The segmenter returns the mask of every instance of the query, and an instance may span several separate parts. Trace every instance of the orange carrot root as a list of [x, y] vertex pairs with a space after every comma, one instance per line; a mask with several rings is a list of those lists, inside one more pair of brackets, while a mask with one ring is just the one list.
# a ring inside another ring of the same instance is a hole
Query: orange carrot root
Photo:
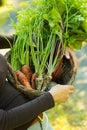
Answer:
[[30, 67], [27, 65], [23, 65], [21, 69], [21, 70], [25, 75], [27, 78], [29, 82], [31, 82], [32, 74]]
[[14, 73], [16, 74], [18, 79], [21, 84], [31, 89], [31, 86], [28, 80], [24, 74], [19, 70], [18, 70]]
[[32, 81], [31, 79], [32, 88], [35, 89], [36, 87], [35, 80], [37, 76], [37, 74], [35, 73], [33, 74], [32, 75]]

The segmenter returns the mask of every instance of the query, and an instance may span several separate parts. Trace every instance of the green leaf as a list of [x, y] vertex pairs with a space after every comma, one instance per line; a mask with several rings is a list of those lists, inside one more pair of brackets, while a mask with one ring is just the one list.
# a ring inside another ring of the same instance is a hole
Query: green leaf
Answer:
[[67, 44], [71, 47], [70, 48], [78, 50], [80, 50], [82, 46], [82, 42], [78, 41], [74, 41], [73, 44], [69, 44], [71, 43]]

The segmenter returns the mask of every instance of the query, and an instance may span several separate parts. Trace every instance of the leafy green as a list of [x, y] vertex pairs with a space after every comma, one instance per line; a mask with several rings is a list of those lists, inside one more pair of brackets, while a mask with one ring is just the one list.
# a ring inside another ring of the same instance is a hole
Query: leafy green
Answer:
[[[29, 2], [29, 4], [25, 10], [25, 8], [18, 12], [17, 21], [17, 22], [14, 26], [16, 32], [17, 38], [16, 42], [12, 49], [12, 56], [10, 57], [15, 57], [12, 61], [13, 66], [16, 70], [18, 68], [23, 64], [27, 64], [31, 65], [31, 59], [35, 68], [35, 72], [39, 75], [43, 74], [46, 72], [50, 74], [51, 75], [59, 61], [61, 57], [62, 57], [67, 46], [71, 47], [73, 49], [81, 49], [82, 43], [83, 41], [87, 41], [87, 1], [85, 0], [33, 0]], [[59, 47], [57, 49], [56, 56], [54, 60], [54, 54], [57, 43], [58, 43]], [[17, 64], [14, 62], [17, 61]], [[61, 56], [60, 54], [61, 51]]]

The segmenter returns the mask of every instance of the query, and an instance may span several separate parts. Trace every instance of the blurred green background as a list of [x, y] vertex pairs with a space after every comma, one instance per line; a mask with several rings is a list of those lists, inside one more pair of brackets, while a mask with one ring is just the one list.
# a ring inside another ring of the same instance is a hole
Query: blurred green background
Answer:
[[[79, 66], [78, 71], [77, 73], [75, 83], [74, 81], [75, 90], [74, 94], [71, 96], [67, 103], [61, 104], [56, 104], [55, 108], [52, 109], [46, 112], [48, 116], [50, 121], [52, 124], [54, 128], [54, 130], [87, 130], [87, 96], [87, 44], [85, 43], [84, 42], [82, 49], [78, 51], [75, 51], [79, 61]], [[10, 35], [14, 33], [14, 28], [12, 26], [11, 21], [14, 20], [16, 24], [16, 21], [17, 11], [22, 10], [20, 9], [28, 4], [28, 3], [26, 2], [30, 0], [0, 0], [0, 34], [5, 34]]]

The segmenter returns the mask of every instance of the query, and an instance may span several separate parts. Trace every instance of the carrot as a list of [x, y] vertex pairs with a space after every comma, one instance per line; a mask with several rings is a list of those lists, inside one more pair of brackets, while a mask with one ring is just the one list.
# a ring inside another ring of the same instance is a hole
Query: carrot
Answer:
[[36, 87], [35, 78], [36, 80], [37, 74], [35, 72], [33, 75], [32, 73], [31, 85], [32, 83], [32, 88], [35, 89]]
[[25, 75], [29, 82], [31, 82], [32, 74], [30, 67], [27, 65], [23, 65], [21, 69], [21, 70]]
[[26, 87], [31, 89], [31, 86], [28, 80], [24, 74], [22, 74], [24, 73], [19, 70], [18, 69], [15, 73], [17, 76], [17, 78], [22, 85], [26, 86]]

